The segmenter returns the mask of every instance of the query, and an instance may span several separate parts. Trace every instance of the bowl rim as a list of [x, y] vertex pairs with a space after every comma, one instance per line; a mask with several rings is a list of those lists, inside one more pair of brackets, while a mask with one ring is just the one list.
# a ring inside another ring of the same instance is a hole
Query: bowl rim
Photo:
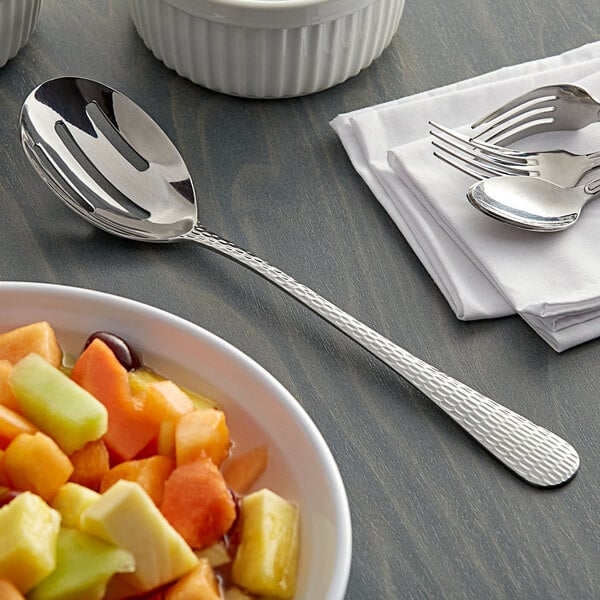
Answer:
[[328, 597], [332, 600], [343, 600], [349, 580], [352, 555], [352, 536], [351, 517], [347, 493], [337, 464], [324, 438], [315, 423], [294, 396], [267, 370], [252, 358], [231, 343], [201, 326], [171, 312], [143, 302], [112, 293], [68, 285], [51, 283], [14, 281], [0, 281], [0, 303], [3, 296], [10, 294], [18, 297], [23, 294], [46, 296], [55, 299], [67, 296], [82, 300], [97, 301], [118, 309], [124, 307], [161, 321], [175, 328], [191, 329], [193, 334], [207, 340], [221, 351], [242, 363], [244, 367], [257, 374], [277, 396], [294, 417], [302, 430], [322, 459], [333, 502], [336, 509], [334, 522], [336, 529], [335, 539], [337, 556], [332, 568], [332, 576], [329, 582]]
[[224, 24], [248, 28], [285, 29], [306, 27], [343, 18], [377, 2], [393, 2], [399, 0], [202, 0], [156, 0], [156, 4], [143, 0], [130, 0], [131, 4], [136, 4], [138, 10], [152, 11], [154, 6], [167, 5], [190, 16]]

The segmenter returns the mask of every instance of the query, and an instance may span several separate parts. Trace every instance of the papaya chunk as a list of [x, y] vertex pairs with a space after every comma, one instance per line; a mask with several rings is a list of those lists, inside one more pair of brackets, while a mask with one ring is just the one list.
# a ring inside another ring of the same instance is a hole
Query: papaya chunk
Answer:
[[95, 397], [106, 407], [108, 414], [108, 429], [103, 438], [109, 450], [117, 461], [130, 460], [142, 450], [157, 434], [157, 427], [148, 420], [142, 409], [135, 401], [131, 393], [127, 371], [118, 360], [110, 348], [97, 337], [82, 353], [74, 364], [70, 377]]
[[13, 365], [32, 352], [38, 354], [55, 367], [60, 367], [62, 360], [62, 352], [56, 338], [55, 332], [46, 321], [29, 324], [4, 333], [0, 334], [0, 359], [4, 359], [10, 361]]
[[201, 458], [196, 461], [176, 467], [164, 484], [163, 500], [159, 508], [167, 520], [192, 548], [201, 548], [215, 543], [230, 529], [236, 517], [236, 509], [234, 501], [221, 473], [214, 463], [209, 458]]

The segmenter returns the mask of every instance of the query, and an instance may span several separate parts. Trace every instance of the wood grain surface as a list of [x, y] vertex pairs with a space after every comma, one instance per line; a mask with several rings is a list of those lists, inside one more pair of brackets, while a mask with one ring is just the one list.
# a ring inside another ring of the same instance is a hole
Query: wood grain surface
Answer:
[[[419, 92], [511, 64], [559, 53], [600, 37], [600, 5], [597, 0], [408, 0], [400, 27], [390, 47], [365, 71], [342, 85], [312, 96], [278, 101], [256, 101], [225, 96], [196, 86], [167, 69], [147, 50], [135, 32], [124, 0], [44, 0], [40, 22], [29, 44], [0, 71], [0, 200], [2, 208], [0, 279], [54, 282], [111, 292], [159, 306], [215, 332], [257, 360], [290, 390], [318, 425], [337, 461], [348, 492], [353, 522], [353, 561], [347, 600], [438, 599], [591, 599], [600, 597], [600, 342], [592, 342], [558, 355], [517, 317], [467, 323], [458, 321], [412, 251], [353, 168], [328, 122], [340, 113]], [[144, 245], [115, 238], [91, 228], [59, 203], [26, 163], [19, 141], [18, 118], [22, 99], [41, 81], [64, 74], [96, 78], [131, 95], [165, 128], [187, 161], [201, 199], [204, 224], [274, 264], [423, 359], [568, 439], [581, 452], [582, 470], [571, 484], [549, 492], [531, 488], [503, 468], [416, 390], [330, 326], [266, 282], [232, 262], [190, 244]]]

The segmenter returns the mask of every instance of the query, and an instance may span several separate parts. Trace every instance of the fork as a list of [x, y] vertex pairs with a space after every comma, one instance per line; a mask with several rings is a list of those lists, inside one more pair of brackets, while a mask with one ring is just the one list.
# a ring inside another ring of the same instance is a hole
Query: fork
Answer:
[[487, 115], [474, 122], [471, 126], [476, 131], [474, 136], [484, 141], [505, 145], [527, 136], [548, 131], [579, 129], [600, 120], [600, 102], [593, 97], [582, 87], [572, 84], [558, 84], [540, 87], [515, 98]]
[[431, 142], [437, 149], [433, 155], [458, 168], [456, 161], [462, 161], [465, 165], [476, 168], [488, 177], [502, 175], [526, 175], [545, 179], [564, 187], [575, 186], [587, 172], [600, 166], [600, 152], [580, 155], [563, 150], [558, 150], [538, 152], [514, 150], [474, 139], [434, 122], [430, 121], [431, 129], [430, 133], [435, 139]]

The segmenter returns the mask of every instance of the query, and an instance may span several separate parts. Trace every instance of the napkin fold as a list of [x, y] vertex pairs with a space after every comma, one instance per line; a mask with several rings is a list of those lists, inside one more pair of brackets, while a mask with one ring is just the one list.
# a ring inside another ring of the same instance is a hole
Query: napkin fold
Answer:
[[[536, 233], [513, 228], [483, 215], [468, 203], [465, 193], [474, 180], [433, 156], [428, 121], [433, 120], [446, 126], [468, 132], [470, 123], [514, 97], [541, 85], [576, 82], [600, 99], [600, 41], [559, 55], [508, 67], [437, 89], [337, 116], [331, 123], [354, 166], [407, 240], [459, 319], [466, 320], [490, 318], [518, 314], [557, 352], [600, 336], [600, 201], [588, 203], [581, 218], [572, 228], [556, 233]], [[576, 131], [539, 134], [520, 141], [515, 147], [540, 150], [558, 148], [583, 153], [600, 150], [600, 123]]]

